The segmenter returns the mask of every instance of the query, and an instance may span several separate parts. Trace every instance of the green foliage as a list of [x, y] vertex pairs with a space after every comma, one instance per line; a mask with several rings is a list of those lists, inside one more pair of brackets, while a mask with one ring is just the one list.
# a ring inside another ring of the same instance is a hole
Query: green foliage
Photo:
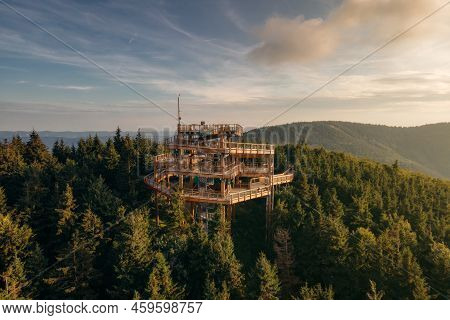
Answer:
[[16, 137], [0, 144], [0, 298], [86, 298], [239, 299], [244, 298], [361, 299], [442, 299], [450, 294], [449, 182], [401, 170], [402, 160], [396, 165], [384, 165], [302, 145], [277, 147], [279, 170], [293, 166], [296, 171], [293, 183], [278, 189], [267, 243], [263, 198], [237, 206], [236, 218], [230, 223], [219, 206], [214, 219], [205, 226], [192, 220], [180, 195], [160, 204], [161, 222], [158, 227], [149, 213], [156, 205], [137, 175], [146, 173], [152, 155], [164, 149], [142, 136], [123, 135], [119, 128], [114, 138], [104, 143], [96, 136], [87, 137], [70, 149], [62, 140], [55, 142], [51, 155], [45, 148], [35, 131], [26, 143]]
[[61, 202], [58, 209], [55, 210], [58, 215], [56, 235], [61, 235], [65, 241], [67, 240], [72, 232], [76, 221], [76, 215], [75, 211], [76, 205], [73, 195], [72, 189], [67, 183], [65, 191], [61, 199]]
[[173, 232], [178, 233], [186, 231], [188, 224], [188, 220], [186, 216], [186, 212], [185, 207], [184, 200], [181, 194], [181, 191], [177, 191], [171, 199], [169, 206], [167, 210], [168, 215], [171, 221], [171, 228]]
[[261, 253], [257, 260], [255, 269], [256, 283], [256, 287], [255, 298], [261, 300], [276, 300], [279, 298], [280, 290], [280, 282], [278, 278], [278, 271], [276, 266], [272, 265], [266, 257], [264, 253]]
[[157, 252], [154, 257], [154, 261], [152, 270], [150, 274], [146, 291], [148, 295], [148, 299], [153, 300], [162, 300], [177, 299], [181, 299], [181, 292], [173, 282], [170, 269], [163, 254], [161, 252]]
[[0, 186], [0, 215], [4, 215], [8, 212], [7, 207], [6, 195], [4, 190], [3, 187]]
[[[367, 299], [369, 281], [375, 281], [385, 299], [425, 299], [436, 297], [444, 298], [448, 290], [444, 261], [448, 247], [448, 201], [449, 183], [444, 181], [406, 172], [402, 169], [353, 158], [347, 155], [297, 145], [295, 152], [287, 146], [278, 148], [277, 152], [290, 152], [296, 156], [291, 161], [300, 165], [301, 171], [291, 187], [285, 189], [277, 195], [275, 209], [274, 250], [277, 258], [280, 252], [277, 236], [278, 230], [288, 230], [291, 237], [294, 255], [294, 274], [298, 279], [312, 283], [332, 283], [337, 298]], [[284, 268], [282, 260], [275, 259], [280, 269]]]
[[321, 284], [317, 284], [311, 287], [310, 287], [307, 282], [305, 285], [300, 288], [300, 295], [299, 299], [306, 300], [333, 300], [334, 296], [334, 290], [333, 292], [332, 286], [330, 286], [323, 288]]
[[[17, 299], [31, 296], [35, 293], [33, 289], [35, 284], [40, 281], [34, 279], [36, 269], [35, 266], [42, 269], [44, 264], [41, 259], [41, 253], [39, 247], [32, 242], [32, 229], [25, 225], [22, 225], [13, 219], [10, 213], [5, 215], [0, 213], [0, 241], [1, 245], [0, 250], [0, 297], [3, 299]], [[31, 279], [35, 280], [32, 283]]]
[[241, 265], [237, 259], [234, 252], [234, 245], [230, 234], [226, 230], [225, 228], [218, 228], [218, 229], [209, 241], [208, 264], [208, 273], [211, 280], [215, 282], [215, 286], [216, 288], [225, 281], [230, 292], [231, 298], [241, 298], [244, 292], [244, 277], [241, 271]]
[[95, 239], [83, 239], [77, 229], [73, 234], [71, 239], [68, 243], [66, 247], [62, 249], [56, 258], [57, 264], [55, 269], [45, 281], [51, 288], [53, 294], [60, 298], [81, 299], [96, 299], [97, 295], [95, 289], [100, 277], [100, 273], [94, 266], [94, 260], [96, 255], [96, 251]]
[[222, 281], [221, 286], [222, 287], [216, 288], [215, 281], [211, 280], [212, 279], [207, 278], [205, 282], [205, 288], [204, 299], [209, 300], [229, 300], [230, 298], [230, 292], [228, 288], [227, 283], [226, 281]]
[[298, 278], [295, 273], [295, 264], [294, 249], [289, 231], [284, 228], [277, 228], [274, 234], [273, 244], [274, 248], [273, 248], [276, 258], [275, 257], [276, 266], [278, 266], [279, 271], [279, 277], [281, 281], [282, 286], [281, 287], [282, 291], [284, 297], [290, 297], [293, 293], [294, 289], [298, 284]]
[[115, 267], [115, 271], [117, 282], [114, 294], [118, 297], [125, 298], [132, 298], [135, 290], [142, 293], [146, 283], [141, 280], [148, 278], [148, 272], [152, 257], [151, 247], [150, 228], [148, 213], [146, 209], [139, 209], [132, 212], [127, 216], [124, 222], [125, 224], [124, 228], [120, 234], [118, 239], [114, 242], [114, 246], [117, 250], [118, 260]]
[[368, 299], [371, 300], [381, 300], [384, 295], [384, 292], [382, 291], [378, 291], [377, 289], [376, 282], [375, 282], [371, 280], [369, 281], [370, 285], [370, 290], [367, 294]]
[[30, 134], [29, 142], [27, 142], [24, 154], [24, 157], [28, 164], [34, 162], [41, 163], [49, 159], [51, 155], [49, 153], [46, 147], [39, 136], [39, 135], [34, 129]]

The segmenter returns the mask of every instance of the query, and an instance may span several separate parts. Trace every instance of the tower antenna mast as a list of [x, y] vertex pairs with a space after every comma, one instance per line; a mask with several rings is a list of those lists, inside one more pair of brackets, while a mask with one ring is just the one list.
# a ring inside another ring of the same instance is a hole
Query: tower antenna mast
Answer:
[[178, 101], [177, 99], [178, 105], [178, 128], [181, 124], [181, 120], [180, 109], [180, 94], [178, 94]]

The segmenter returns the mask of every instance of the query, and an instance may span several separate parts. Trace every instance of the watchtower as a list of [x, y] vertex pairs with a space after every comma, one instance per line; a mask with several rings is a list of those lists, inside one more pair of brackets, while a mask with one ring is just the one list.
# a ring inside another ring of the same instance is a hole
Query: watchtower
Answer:
[[176, 135], [165, 141], [165, 153], [155, 156], [153, 160], [153, 172], [145, 177], [144, 181], [147, 186], [158, 194], [170, 197], [179, 189], [188, 209], [194, 219], [200, 219], [207, 222], [212, 212], [211, 207], [222, 205], [229, 220], [234, 214], [236, 204], [258, 198], [266, 197], [266, 223], [270, 224], [270, 214], [273, 208], [274, 186], [288, 183], [293, 180], [293, 172], [289, 170], [278, 174], [274, 174], [274, 161], [275, 149], [274, 145], [249, 143], [242, 142], [243, 128], [237, 124], [192, 124], [186, 125], [179, 122]]

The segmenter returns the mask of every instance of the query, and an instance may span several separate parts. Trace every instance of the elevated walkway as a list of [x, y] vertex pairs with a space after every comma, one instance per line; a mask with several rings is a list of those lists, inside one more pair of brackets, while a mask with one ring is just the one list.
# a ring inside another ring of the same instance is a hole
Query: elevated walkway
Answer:
[[[281, 174], [273, 175], [272, 185], [268, 178], [254, 179], [258, 182], [250, 182], [250, 184], [246, 186], [233, 187], [226, 194], [221, 194], [220, 192], [204, 190], [184, 189], [183, 192], [183, 196], [186, 201], [193, 202], [203, 202], [207, 203], [228, 205], [242, 202], [253, 199], [264, 197], [270, 195], [272, 186], [285, 184], [293, 181], [293, 173], [289, 170]], [[164, 171], [157, 175], [153, 173], [146, 176], [144, 179], [145, 184], [150, 188], [167, 196], [171, 196], [175, 191], [175, 187], [166, 185], [163, 181], [167, 176], [168, 173]]]

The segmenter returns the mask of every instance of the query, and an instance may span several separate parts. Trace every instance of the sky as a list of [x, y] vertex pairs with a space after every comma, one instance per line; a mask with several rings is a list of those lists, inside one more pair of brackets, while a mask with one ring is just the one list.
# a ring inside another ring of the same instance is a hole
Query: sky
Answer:
[[[443, 0], [233, 0], [63, 1], [50, 0], [34, 1], [0, 0], [0, 130], [51, 130], [56, 131], [113, 130], [118, 126], [125, 130], [174, 128], [176, 124], [177, 97], [180, 93], [182, 122], [187, 123], [209, 122], [224, 123], [239, 123], [248, 128], [301, 121], [335, 120], [399, 126], [411, 126], [450, 121], [450, 4], [418, 24], [425, 17], [447, 2]], [[323, 88], [287, 112], [277, 116], [319, 88]], [[388, 45], [389, 40], [413, 26], [417, 25]], [[384, 47], [356, 66], [357, 62], [380, 47]], [[352, 66], [351, 70], [324, 86], [330, 80]]]

